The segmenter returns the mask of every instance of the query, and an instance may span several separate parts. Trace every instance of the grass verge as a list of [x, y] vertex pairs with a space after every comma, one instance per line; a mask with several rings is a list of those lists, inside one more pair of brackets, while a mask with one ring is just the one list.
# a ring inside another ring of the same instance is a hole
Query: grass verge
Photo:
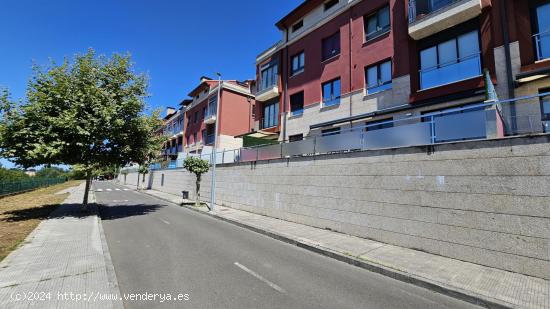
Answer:
[[0, 198], [0, 261], [6, 257], [11, 251], [15, 250], [22, 241], [26, 238], [28, 234], [34, 230], [41, 220], [45, 219], [58, 205], [66, 199], [69, 193], [59, 194], [54, 194], [58, 191], [81, 184], [83, 181], [77, 180], [51, 186], [20, 194]]

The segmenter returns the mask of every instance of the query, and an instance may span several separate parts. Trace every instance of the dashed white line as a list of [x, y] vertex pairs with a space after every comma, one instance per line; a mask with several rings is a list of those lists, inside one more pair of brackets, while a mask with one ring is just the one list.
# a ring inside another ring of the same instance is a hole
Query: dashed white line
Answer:
[[96, 189], [96, 192], [101, 192], [104, 190], [102, 189]]
[[168, 225], [170, 225], [170, 222], [167, 221], [163, 219], [159, 219], [159, 220]]
[[111, 191], [113, 190], [109, 188], [107, 189], [105, 190], [107, 191]]
[[116, 188], [115, 191], [120, 191], [122, 189]]
[[122, 190], [124, 191], [128, 191], [130, 190], [126, 188], [124, 189]]
[[249, 269], [243, 265], [237, 262], [234, 263], [234, 264], [241, 269], [258, 279], [265, 283], [272, 288], [281, 293], [286, 293], [286, 291], [277, 285], [264, 278], [260, 275], [253, 271]]

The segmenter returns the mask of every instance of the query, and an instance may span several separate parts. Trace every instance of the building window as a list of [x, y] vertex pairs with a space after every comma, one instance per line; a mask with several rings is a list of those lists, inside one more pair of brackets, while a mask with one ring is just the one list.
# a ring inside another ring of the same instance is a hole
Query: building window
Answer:
[[191, 145], [191, 141], [190, 140], [191, 136], [189, 134], [186, 138], [186, 145]]
[[[541, 112], [542, 116], [541, 118], [542, 122], [543, 130], [545, 133], [550, 132], [550, 95], [548, 95], [540, 97], [541, 107]], [[540, 92], [544, 93], [550, 91], [550, 89], [546, 89], [541, 91]]]
[[291, 114], [292, 115], [299, 115], [303, 114], [304, 104], [304, 91], [297, 93], [290, 96]]
[[199, 119], [199, 111], [195, 111], [194, 116], [194, 123], [198, 123]]
[[194, 144], [198, 143], [197, 134], [197, 133], [196, 131], [193, 135], [193, 140]]
[[297, 31], [303, 27], [303, 20], [298, 21], [300, 22], [295, 23], [292, 27], [292, 32], [296, 32]]
[[384, 129], [393, 127], [394, 125], [392, 118], [389, 118], [385, 119], [368, 122], [367, 121], [366, 126], [365, 130], [368, 131], [372, 131]]
[[201, 133], [202, 137], [202, 140], [203, 144], [206, 144], [207, 140], [207, 133], [206, 129], [203, 129]]
[[277, 85], [278, 75], [278, 64], [276, 63], [268, 63], [270, 64], [263, 65], [261, 68], [260, 77], [261, 79], [260, 84], [259, 91], [261, 91], [274, 86]]
[[364, 18], [365, 34], [365, 39], [366, 41], [370, 40], [390, 31], [390, 13], [389, 6], [386, 6], [375, 13]]
[[534, 14], [536, 18], [533, 22], [534, 32], [537, 33], [533, 36], [534, 40], [536, 56], [537, 60], [542, 60], [550, 57], [550, 19], [548, 18], [550, 15], [550, 3], [546, 3], [539, 6], [534, 9], [532, 14]]
[[392, 88], [392, 68], [391, 61], [386, 61], [381, 63], [367, 67], [365, 71], [366, 77], [367, 90], [367, 94], [371, 94], [383, 91]]
[[322, 136], [327, 136], [340, 134], [340, 127], [338, 127], [334, 128], [326, 129], [322, 130]]
[[304, 51], [303, 51], [291, 57], [291, 75], [295, 75], [299, 73], [304, 71], [304, 66], [305, 58]]
[[340, 103], [341, 91], [341, 85], [340, 78], [327, 82], [323, 84], [322, 84], [323, 106], [327, 106], [336, 105]]
[[336, 5], [337, 3], [338, 5], [339, 0], [330, 0], [324, 3], [324, 11], [326, 11], [330, 9]]
[[213, 116], [215, 116], [217, 111], [217, 96], [211, 96], [209, 100], [207, 114], [208, 117]]
[[279, 103], [277, 99], [274, 102], [265, 104], [263, 110], [262, 128], [267, 128], [274, 127], [278, 125], [279, 109]]
[[295, 134], [297, 135], [293, 135], [289, 136], [289, 142], [294, 142], [303, 140], [303, 134]]
[[439, 86], [467, 79], [481, 75], [481, 61], [479, 44], [478, 31], [476, 30], [459, 36], [426, 49], [420, 50], [420, 88], [425, 89]]
[[322, 40], [322, 61], [324, 61], [340, 54], [340, 33], [339, 31], [334, 34], [333, 35]]

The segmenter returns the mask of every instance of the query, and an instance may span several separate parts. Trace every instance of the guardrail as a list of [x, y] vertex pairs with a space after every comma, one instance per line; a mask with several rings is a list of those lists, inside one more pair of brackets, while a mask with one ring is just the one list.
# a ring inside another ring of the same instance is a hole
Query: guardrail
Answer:
[[[480, 103], [393, 120], [366, 125], [360, 125], [327, 135], [310, 136], [298, 141], [289, 142], [229, 150], [219, 151], [215, 154], [210, 153], [192, 156], [198, 156], [212, 163], [221, 164], [255, 161], [355, 151], [439, 144], [447, 142], [475, 140], [527, 134], [549, 132], [548, 123], [544, 121], [540, 112], [539, 97], [550, 96], [549, 92], [515, 99]], [[182, 167], [184, 156], [172, 167]], [[516, 103], [530, 99], [530, 103]], [[539, 114], [527, 113], [537, 110]]]
[[63, 177], [58, 178], [35, 178], [18, 181], [4, 182], [0, 182], [0, 197], [3, 196], [27, 191], [42, 187], [45, 187], [65, 182], [67, 178]]

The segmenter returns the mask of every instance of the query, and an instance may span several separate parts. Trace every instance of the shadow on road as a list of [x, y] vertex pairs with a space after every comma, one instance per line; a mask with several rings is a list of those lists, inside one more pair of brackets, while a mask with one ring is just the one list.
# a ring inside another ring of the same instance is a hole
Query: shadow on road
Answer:
[[100, 205], [99, 210], [100, 215], [102, 220], [112, 220], [124, 218], [129, 217], [145, 215], [156, 211], [165, 205], [138, 204], [126, 205], [112, 205], [108, 206]]

